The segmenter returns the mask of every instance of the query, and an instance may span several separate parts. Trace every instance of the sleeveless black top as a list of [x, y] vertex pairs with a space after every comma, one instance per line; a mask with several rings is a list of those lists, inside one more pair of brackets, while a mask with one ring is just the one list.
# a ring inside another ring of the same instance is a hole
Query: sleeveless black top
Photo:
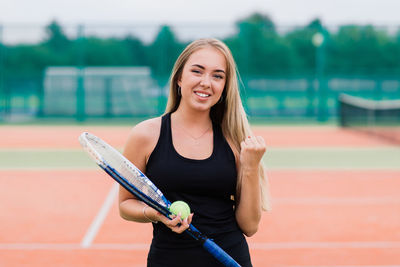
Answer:
[[[234, 154], [222, 133], [220, 126], [213, 124], [213, 152], [209, 158], [200, 160], [185, 158], [178, 153], [173, 146], [171, 128], [171, 113], [162, 116], [161, 130], [158, 142], [148, 161], [146, 168], [146, 174], [163, 193], [170, 202], [181, 200], [187, 202], [194, 213], [192, 224], [203, 233], [211, 238], [226, 233], [240, 230], [236, 222], [233, 206], [235, 202], [230, 198], [236, 192], [237, 173]], [[187, 234], [177, 234], [173, 232], [162, 223], [154, 224], [152, 245], [161, 248], [185, 248], [199, 244]]]

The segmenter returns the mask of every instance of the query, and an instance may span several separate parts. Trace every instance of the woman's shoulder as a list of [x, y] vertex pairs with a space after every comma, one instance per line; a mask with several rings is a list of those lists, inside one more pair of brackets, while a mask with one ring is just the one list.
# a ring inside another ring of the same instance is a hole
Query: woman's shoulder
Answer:
[[154, 128], [160, 128], [161, 126], [161, 117], [157, 117], [153, 118], [142, 121], [134, 126], [132, 129], [132, 132], [139, 132], [137, 133], [145, 132], [149, 130], [155, 131], [154, 130]]
[[144, 167], [144, 165], [152, 151], [153, 151], [157, 143], [160, 134], [161, 122], [161, 117], [158, 117], [146, 120], [139, 123], [132, 128], [128, 137], [124, 150], [124, 155], [130, 160]]
[[128, 140], [134, 139], [140, 142], [145, 142], [152, 141], [156, 138], [158, 139], [159, 134], [161, 126], [161, 117], [155, 117], [157, 118], [153, 118], [145, 120], [137, 124], [131, 129], [130, 134]]

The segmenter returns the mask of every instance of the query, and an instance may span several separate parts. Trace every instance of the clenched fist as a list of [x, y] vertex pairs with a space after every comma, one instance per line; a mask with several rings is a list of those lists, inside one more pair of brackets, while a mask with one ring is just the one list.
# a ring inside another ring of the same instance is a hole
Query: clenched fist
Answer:
[[253, 168], [258, 168], [258, 167], [263, 156], [266, 150], [266, 147], [264, 139], [260, 136], [248, 136], [245, 140], [241, 142], [240, 161], [241, 167], [242, 169]]

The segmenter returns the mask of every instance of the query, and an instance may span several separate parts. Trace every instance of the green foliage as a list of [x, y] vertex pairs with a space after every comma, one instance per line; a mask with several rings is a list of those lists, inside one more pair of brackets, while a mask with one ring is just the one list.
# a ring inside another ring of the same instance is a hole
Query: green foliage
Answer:
[[269, 17], [256, 13], [247, 18], [238, 22], [237, 24], [238, 34], [227, 39], [226, 41], [228, 45], [231, 44], [231, 48], [236, 59], [237, 63], [243, 74], [252, 75], [259, 75], [283, 73], [292, 71], [296, 60], [294, 56], [294, 51], [288, 42], [276, 32], [275, 25]]
[[390, 66], [392, 61], [391, 56], [386, 48], [393, 42], [389, 36], [385, 31], [377, 30], [372, 25], [364, 26], [348, 25], [340, 28], [337, 34], [332, 36], [332, 49], [331, 54], [333, 59], [330, 62], [330, 67], [342, 73], [370, 74], [379, 73], [382, 69], [386, 70]]
[[130, 52], [127, 57], [129, 58], [130, 62], [131, 65], [140, 66], [144, 66], [149, 65], [149, 61], [147, 56], [146, 55], [146, 48], [142, 42], [137, 38], [133, 36], [127, 36], [122, 42], [125, 44], [126, 48]]
[[294, 59], [295, 69], [299, 72], [315, 72], [316, 64], [316, 47], [312, 44], [312, 39], [315, 34], [321, 30], [322, 26], [320, 21], [317, 19], [311, 22], [310, 24], [303, 28], [297, 28], [290, 32], [286, 34], [285, 38], [292, 48], [293, 48], [295, 55], [293, 56], [295, 60]]
[[70, 41], [64, 33], [61, 26], [55, 21], [52, 21], [46, 28], [47, 37], [43, 43], [46, 46], [50, 49], [55, 52], [62, 53], [64, 49], [70, 45]]
[[168, 76], [171, 71], [175, 61], [183, 48], [183, 44], [179, 43], [172, 30], [168, 25], [162, 25], [160, 30], [154, 41], [147, 49], [147, 56], [149, 60], [149, 64], [155, 76]]
[[[312, 20], [307, 26], [288, 29], [278, 28], [268, 15], [256, 13], [237, 21], [236, 26], [237, 32], [224, 40], [231, 49], [242, 75], [247, 76], [267, 75], [310, 74], [316, 73], [316, 49], [311, 40], [315, 33], [324, 32], [325, 74], [380, 74], [385, 73], [400, 74], [400, 31], [395, 34], [390, 34], [386, 31], [369, 25], [365, 26], [351, 25], [342, 26], [337, 31], [325, 29], [319, 19]], [[5, 72], [5, 78], [17, 75], [24, 77], [40, 75], [47, 66], [72, 65], [99, 66], [150, 66], [154, 76], [165, 80], [169, 75], [176, 59], [186, 44], [178, 40], [172, 28], [166, 25], [161, 26], [153, 42], [145, 44], [138, 38], [131, 35], [120, 38], [105, 38], [93, 36], [82, 36], [74, 39], [67, 36], [62, 28], [56, 21], [52, 21], [46, 28], [46, 37], [39, 44], [22, 44], [3, 46], [3, 68]]]
[[132, 55], [131, 51], [126, 43], [120, 40], [116, 39], [101, 39], [97, 37], [89, 37], [84, 40], [84, 64], [88, 66], [121, 66], [132, 65]]

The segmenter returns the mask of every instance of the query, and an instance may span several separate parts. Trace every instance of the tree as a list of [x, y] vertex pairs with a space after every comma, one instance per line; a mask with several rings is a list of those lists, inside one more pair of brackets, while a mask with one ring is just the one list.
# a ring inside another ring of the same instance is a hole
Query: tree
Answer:
[[337, 34], [332, 36], [332, 59], [329, 65], [330, 65], [331, 71], [346, 73], [369, 74], [381, 72], [387, 61], [385, 54], [388, 53], [383, 49], [390, 42], [390, 38], [386, 32], [377, 30], [372, 25], [363, 26], [351, 25], [341, 26]]
[[294, 63], [293, 51], [287, 42], [277, 33], [275, 25], [268, 16], [255, 13], [244, 19], [237, 22], [238, 34], [226, 40], [227, 44], [232, 46], [233, 54], [234, 54], [242, 73], [252, 75], [279, 74], [284, 74], [292, 70]]
[[132, 58], [131, 51], [125, 42], [119, 39], [111, 38], [106, 39], [95, 37], [88, 37], [83, 40], [84, 52], [84, 65], [93, 66], [121, 66], [132, 65]]
[[176, 37], [170, 26], [162, 25], [154, 41], [148, 48], [148, 56], [149, 62], [155, 76], [163, 76], [161, 77], [169, 76], [174, 63], [180, 52], [183, 48], [182, 44], [178, 42]]
[[142, 42], [137, 38], [131, 35], [128, 35], [123, 41], [130, 52], [130, 64], [132, 65], [141, 66], [148, 65], [149, 61], [146, 54], [146, 48]]
[[293, 49], [295, 54], [293, 61], [295, 62], [296, 68], [300, 73], [305, 74], [315, 73], [316, 63], [316, 47], [313, 45], [312, 40], [313, 36], [323, 28], [321, 21], [319, 19], [315, 19], [306, 26], [302, 28], [297, 28], [292, 31], [288, 33], [284, 37]]
[[65, 51], [68, 46], [70, 45], [70, 41], [66, 35], [64, 33], [61, 26], [55, 21], [53, 21], [46, 27], [46, 31], [47, 35], [45, 40], [44, 43], [46, 45], [51, 49], [56, 52], [60, 52]]

